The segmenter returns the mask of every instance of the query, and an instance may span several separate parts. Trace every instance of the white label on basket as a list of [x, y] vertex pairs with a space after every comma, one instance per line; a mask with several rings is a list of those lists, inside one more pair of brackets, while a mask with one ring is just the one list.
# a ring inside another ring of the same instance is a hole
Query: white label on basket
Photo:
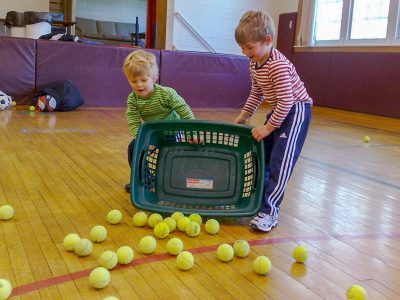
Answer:
[[186, 178], [186, 187], [189, 188], [208, 189], [213, 189], [213, 180], [203, 179]]

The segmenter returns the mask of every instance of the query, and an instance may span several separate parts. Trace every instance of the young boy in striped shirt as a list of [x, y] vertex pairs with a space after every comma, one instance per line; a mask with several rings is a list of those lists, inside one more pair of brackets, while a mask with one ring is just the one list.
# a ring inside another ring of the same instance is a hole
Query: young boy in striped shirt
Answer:
[[[129, 95], [127, 101], [127, 108], [126, 115], [130, 132], [133, 138], [128, 147], [128, 160], [129, 166], [132, 166], [133, 151], [138, 130], [142, 122], [149, 120], [165, 120], [188, 119], [194, 119], [194, 115], [191, 109], [182, 97], [178, 95], [174, 89], [156, 84], [158, 77], [158, 68], [156, 58], [152, 53], [142, 50], [136, 50], [128, 55], [124, 60], [123, 71], [133, 91]], [[126, 192], [130, 192], [130, 183], [125, 185]]]
[[264, 99], [273, 109], [266, 117], [264, 125], [255, 127], [252, 131], [253, 137], [258, 141], [264, 140], [266, 165], [264, 198], [260, 211], [250, 222], [250, 226], [257, 231], [270, 232], [277, 224], [279, 210], [289, 178], [302, 149], [307, 133], [311, 118], [311, 112], [312, 100], [308, 94], [293, 65], [283, 54], [273, 47], [273, 41], [275, 30], [272, 18], [260, 11], [249, 11], [243, 14], [235, 31], [235, 38], [242, 51], [251, 61], [249, 66], [252, 85], [250, 94], [240, 114], [234, 122], [245, 125]]

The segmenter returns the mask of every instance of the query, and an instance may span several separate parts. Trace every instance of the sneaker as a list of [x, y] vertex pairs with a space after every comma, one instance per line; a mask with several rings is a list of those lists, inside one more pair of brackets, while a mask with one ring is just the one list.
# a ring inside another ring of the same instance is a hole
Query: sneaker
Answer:
[[129, 183], [125, 185], [125, 188], [126, 192], [130, 193], [130, 184]]
[[273, 228], [277, 226], [277, 216], [272, 216], [266, 213], [261, 212], [251, 220], [249, 226], [255, 230], [264, 232], [268, 232], [272, 230]]

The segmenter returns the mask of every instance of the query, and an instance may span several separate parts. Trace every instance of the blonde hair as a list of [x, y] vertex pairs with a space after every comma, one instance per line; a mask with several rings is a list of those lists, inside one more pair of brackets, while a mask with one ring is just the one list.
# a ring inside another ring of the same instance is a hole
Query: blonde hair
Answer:
[[246, 11], [242, 16], [236, 28], [235, 33], [235, 37], [236, 41], [239, 45], [243, 45], [248, 42], [260, 42], [265, 41], [265, 37], [269, 34], [273, 40], [275, 33], [275, 27], [273, 19], [268, 15], [260, 11]]
[[152, 77], [155, 82], [158, 78], [159, 71], [155, 55], [149, 52], [142, 50], [136, 50], [128, 55], [125, 59], [123, 65], [123, 71], [125, 75], [128, 79], [132, 77], [141, 76], [148, 76]]

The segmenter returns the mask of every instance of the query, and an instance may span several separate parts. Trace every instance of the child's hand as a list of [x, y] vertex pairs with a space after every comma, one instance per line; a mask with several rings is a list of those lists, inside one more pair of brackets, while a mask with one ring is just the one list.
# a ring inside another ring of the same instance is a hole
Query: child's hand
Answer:
[[242, 124], [245, 125], [249, 124], [250, 118], [251, 117], [249, 113], [247, 112], [242, 110], [238, 117], [235, 119], [234, 123], [238, 124]]
[[204, 146], [204, 141], [203, 137], [197, 138], [197, 136], [195, 136], [191, 138], [188, 142], [191, 144], [203, 144]]
[[258, 126], [252, 129], [252, 136], [259, 142], [273, 132], [275, 128], [272, 126], [268, 124], [262, 126]]
[[249, 123], [248, 119], [242, 118], [240, 118], [240, 116], [236, 118], [234, 122], [234, 123], [239, 124], [247, 125]]

